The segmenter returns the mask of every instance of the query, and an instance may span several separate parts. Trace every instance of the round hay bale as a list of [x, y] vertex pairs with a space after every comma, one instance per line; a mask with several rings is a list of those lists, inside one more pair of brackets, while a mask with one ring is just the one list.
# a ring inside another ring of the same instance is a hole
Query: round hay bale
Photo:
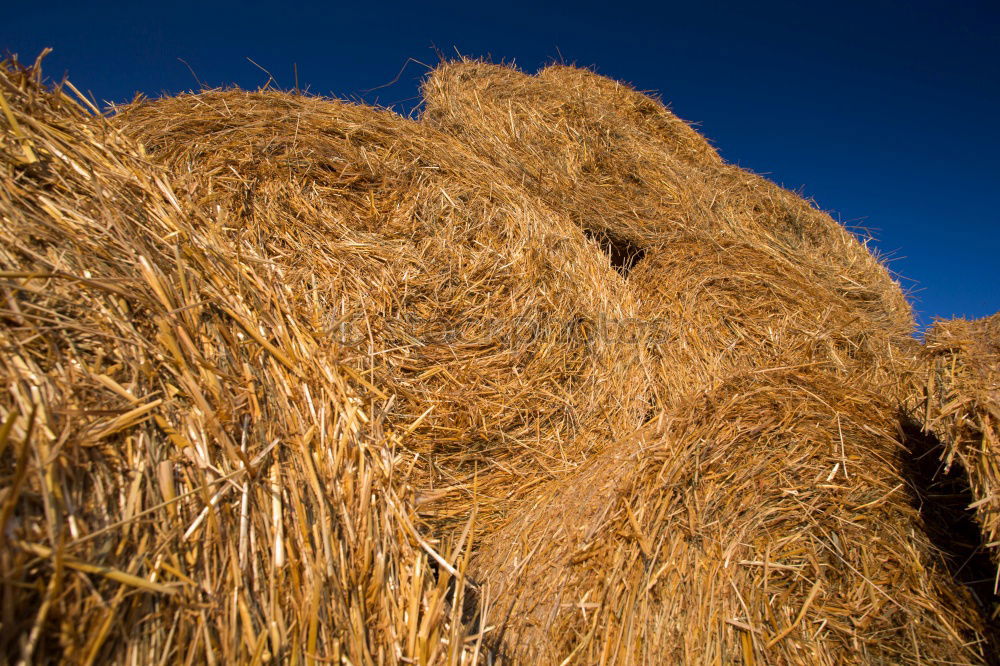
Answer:
[[512, 660], [527, 663], [838, 663], [984, 663], [988, 658], [981, 621], [966, 590], [949, 582], [944, 567], [925, 535], [906, 483], [894, 470], [902, 450], [895, 438], [894, 404], [855, 385], [846, 386], [825, 374], [798, 370], [737, 377], [663, 415], [636, 436], [594, 458], [574, 474], [539, 491], [479, 550], [472, 575], [489, 583], [490, 605], [505, 610], [504, 621], [497, 630]]
[[495, 164], [594, 236], [644, 247], [665, 239], [671, 230], [701, 226], [689, 216], [697, 201], [690, 172], [698, 158], [717, 160], [714, 150], [697, 134], [658, 103], [617, 83], [589, 73], [594, 90], [579, 89], [576, 82], [529, 76], [511, 68], [472, 60], [441, 64], [422, 85], [424, 104], [421, 121], [452, 135]]
[[[406, 499], [408, 478], [397, 451], [404, 434], [385, 424], [386, 400], [371, 398], [364, 377], [344, 366], [293, 266], [273, 261], [275, 237], [240, 235], [225, 211], [202, 208], [188, 197], [212, 186], [195, 173], [181, 183], [145, 158], [140, 146], [71, 100], [72, 88], [45, 89], [38, 69], [0, 62], [0, 288], [5, 299], [0, 322], [0, 564], [4, 579], [0, 619], [0, 663], [147, 663], [152, 659], [210, 664], [295, 661], [305, 653], [334, 663], [431, 662], [440, 651], [440, 637], [462, 627], [445, 609], [445, 594], [415, 533], [416, 514]], [[409, 636], [412, 621], [419, 621], [426, 632]]]
[[775, 252], [839, 295], [856, 315], [896, 335], [906, 335], [914, 328], [910, 310], [898, 285], [867, 246], [839, 224], [801, 198], [756, 175], [724, 163], [706, 141], [655, 99], [585, 69], [551, 65], [532, 77], [512, 68], [473, 61], [444, 63], [432, 72], [424, 84], [424, 122], [452, 134], [516, 178], [557, 210], [566, 211], [576, 223], [610, 247], [627, 256], [671, 253], [671, 243], [696, 231], [711, 239], [726, 239]]
[[[945, 580], [900, 476], [892, 397], [892, 348], [911, 324], [901, 293], [881, 265], [850, 233], [793, 195], [722, 162], [705, 140], [654, 100], [582, 69], [553, 67], [534, 77], [478, 63], [446, 64], [430, 78], [424, 123], [347, 103], [275, 92], [218, 91], [129, 105], [109, 119], [91, 117], [61, 93], [42, 90], [38, 72], [0, 67], [5, 113], [0, 121], [0, 264], [7, 307], [0, 322], [0, 473], [11, 482], [0, 495], [0, 560], [9, 582], [0, 655], [139, 662], [153, 653], [196, 661], [292, 660], [304, 653], [337, 663], [435, 663], [484, 656], [462, 632], [478, 632], [517, 661], [706, 662], [982, 661], [985, 654], [971, 602]], [[465, 583], [473, 545], [477, 586]], [[428, 540], [421, 517], [440, 529]]]
[[[938, 577], [943, 570], [905, 493], [895, 429], [901, 353], [913, 324], [903, 293], [876, 257], [847, 230], [797, 196], [720, 160], [690, 129], [653, 101], [655, 124], [636, 111], [638, 94], [585, 70], [553, 66], [533, 77], [476, 61], [439, 66], [426, 81], [424, 121], [463, 140], [572, 219], [599, 242], [636, 296], [639, 315], [653, 334], [655, 406], [664, 407], [653, 439], [609, 448], [581, 469], [543, 487], [483, 543], [474, 564], [476, 575], [491, 583], [491, 602], [509, 611], [502, 637], [515, 659], [642, 662], [663, 659], [686, 663], [761, 659], [770, 662], [917, 661], [963, 654], [969, 662], [983, 659], [983, 649], [962, 647], [983, 628], [968, 596]], [[795, 562], [770, 567], [772, 537]], [[687, 519], [691, 527], [685, 535], [676, 522]]]
[[[638, 426], [647, 408], [642, 348], [587, 333], [602, 321], [634, 317], [634, 303], [622, 280], [579, 229], [451, 137], [387, 111], [330, 100], [270, 92], [215, 91], [136, 104], [120, 109], [111, 122], [144, 144], [153, 161], [168, 167], [204, 213], [213, 217], [238, 246], [254, 247], [260, 260], [283, 266], [286, 287], [340, 351], [342, 361], [372, 387], [368, 395], [387, 398], [386, 421], [406, 433], [402, 446], [429, 457], [434, 486], [466, 489], [478, 470], [489, 468], [507, 479], [495, 489], [504, 498], [521, 484], [536, 483], [550, 472], [578, 464], [599, 442], [610, 441]], [[465, 500], [455, 511], [469, 513]], [[476, 482], [490, 485], [489, 474]]]
[[793, 367], [823, 370], [845, 379], [861, 369], [893, 395], [902, 394], [897, 359], [903, 358], [897, 348], [906, 341], [888, 322], [874, 327], [871, 319], [860, 316], [847, 295], [834, 288], [808, 264], [787, 256], [770, 246], [693, 234], [678, 238], [662, 251], [647, 252], [630, 273], [629, 283], [638, 301], [637, 310], [650, 336], [655, 404], [671, 405], [691, 394], [714, 388], [735, 375], [747, 372], [766, 373]]

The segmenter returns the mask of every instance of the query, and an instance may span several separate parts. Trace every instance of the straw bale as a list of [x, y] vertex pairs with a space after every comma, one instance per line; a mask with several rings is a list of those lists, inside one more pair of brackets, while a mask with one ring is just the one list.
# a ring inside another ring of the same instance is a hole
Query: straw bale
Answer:
[[987, 656], [973, 603], [943, 573], [901, 476], [895, 409], [909, 309], [886, 269], [851, 233], [794, 195], [723, 162], [707, 142], [654, 99], [584, 70], [551, 66], [535, 77], [481, 63], [445, 63], [429, 78], [421, 121], [345, 102], [277, 92], [211, 91], [126, 105], [104, 118], [70, 87], [45, 88], [38, 67], [0, 66], [0, 384], [0, 656], [29, 661], [197, 662], [476, 663], [498, 657], [524, 663], [703, 663], [981, 662]]
[[941, 454], [945, 473], [956, 463], [965, 469], [973, 497], [976, 516], [983, 533], [983, 541], [998, 565], [994, 586], [994, 594], [1000, 587], [1000, 483], [1000, 313], [974, 321], [960, 319], [939, 321], [928, 331], [916, 378], [913, 409], [914, 418], [943, 443]]
[[[478, 578], [491, 583], [493, 604], [505, 609], [504, 644], [517, 661], [647, 662], [664, 653], [677, 662], [813, 663], [984, 660], [983, 625], [967, 592], [948, 580], [944, 562], [932, 547], [904, 479], [902, 447], [895, 434], [913, 323], [902, 290], [865, 243], [800, 197], [723, 161], [701, 138], [656, 101], [583, 69], [550, 66], [534, 77], [486, 63], [467, 61], [440, 65], [424, 83], [424, 121], [465, 141], [599, 241], [633, 293], [652, 353], [654, 424], [593, 456], [585, 466], [537, 489], [496, 533], [485, 536], [472, 565]], [[771, 547], [792, 554], [791, 568], [771, 567]]]
[[[719, 162], [719, 158], [706, 141], [657, 102], [620, 84], [574, 68], [548, 68], [535, 78], [508, 67], [475, 61], [461, 61], [441, 64], [423, 84], [424, 105], [421, 120], [454, 135], [497, 164], [591, 233], [646, 246], [668, 238], [675, 228], [699, 228], [699, 223], [688, 218], [690, 210], [697, 205], [697, 180], [690, 177], [700, 161]], [[559, 72], [587, 77], [581, 82], [559, 80]], [[717, 219], [703, 221], [714, 226]]]
[[[652, 246], [678, 228], [699, 228], [742, 235], [756, 234], [794, 248], [828, 253], [827, 261], [838, 262], [856, 278], [871, 270], [856, 288], [866, 287], [878, 294], [885, 289], [886, 276], [869, 251], [830, 217], [812, 208], [808, 202], [756, 175], [723, 162], [708, 142], [655, 98], [583, 68], [552, 65], [531, 76], [510, 67], [471, 60], [444, 63], [432, 71], [422, 88], [424, 97], [422, 120], [455, 135], [519, 178], [528, 187], [555, 198], [581, 226]], [[707, 181], [713, 186], [707, 189], [696, 187]]]
[[[439, 556], [463, 573], [462, 544], [427, 543], [418, 531], [401, 443], [408, 435], [388, 421], [389, 399], [373, 397], [368, 379], [346, 365], [344, 352], [331, 343], [318, 304], [301, 283], [308, 270], [275, 260], [277, 238], [239, 233], [228, 213], [199, 206], [199, 178], [180, 181], [149, 161], [142, 147], [70, 97], [74, 89], [49, 90], [40, 84], [40, 70], [5, 61], [0, 68], [0, 291], [0, 571], [0, 662], [247, 663], [287, 659], [355, 663], [456, 663], [476, 660], [477, 642], [464, 643], [458, 607], [447, 606], [450, 572], [433, 562]], [[307, 225], [300, 227], [303, 243], [314, 239]]]
[[501, 630], [507, 652], [518, 663], [980, 663], [987, 659], [979, 618], [966, 592], [949, 585], [923, 532], [906, 485], [894, 470], [903, 451], [896, 439], [894, 404], [857, 386], [845, 386], [825, 374], [800, 370], [737, 377], [665, 414], [619, 446], [595, 457], [573, 475], [542, 489], [483, 547], [473, 564], [475, 578], [490, 581], [492, 606], [503, 610]]
[[[675, 251], [673, 244], [697, 235], [709, 242], [741, 243], [771, 256], [785, 274], [795, 274], [831, 293], [844, 315], [862, 319], [859, 329], [883, 332], [899, 340], [913, 329], [913, 320], [901, 289], [871, 250], [844, 227], [800, 197], [736, 166], [725, 164], [707, 142], [657, 100], [584, 69], [551, 65], [532, 77], [511, 68], [475, 61], [461, 61], [440, 65], [425, 81], [423, 121], [454, 135], [497, 164], [556, 209], [564, 211], [588, 233], [635, 260], [633, 270], [638, 271], [644, 260], [659, 264]], [[646, 290], [662, 291], [664, 280], [649, 280], [658, 270], [652, 267], [630, 281], [638, 299], [648, 301], [642, 316], [655, 316], [658, 308], [671, 305], [675, 291], [666, 300], [651, 298]]]
[[[391, 397], [386, 420], [409, 433], [405, 447], [430, 458], [426, 500], [442, 500], [440, 492], [465, 493], [474, 478], [479, 485], [481, 509], [498, 508], [520, 485], [537, 483], [558, 470], [579, 464], [593, 448], [637, 428], [646, 410], [645, 347], [591, 333], [602, 322], [634, 318], [634, 300], [596, 246], [579, 229], [452, 138], [390, 112], [336, 101], [272, 92], [217, 91], [139, 103], [118, 110], [113, 123], [144, 143], [153, 160], [168, 167], [182, 183], [192, 173], [191, 195], [206, 215], [222, 215], [233, 236], [260, 249], [263, 259], [286, 267], [285, 282], [312, 312], [317, 328], [338, 321], [362, 341], [344, 359], [380, 393]], [[462, 517], [469, 511], [467, 498], [453, 512]]]
[[791, 367], [820, 369], [846, 381], [861, 368], [890, 395], [900, 395], [905, 385], [898, 375], [908, 340], [890, 331], [872, 326], [871, 320], [858, 315], [848, 297], [817, 275], [810, 265], [794, 260], [767, 245], [702, 234], [679, 235], [664, 251], [647, 254], [633, 269], [628, 280], [638, 300], [638, 310], [652, 338], [650, 368], [655, 378], [652, 403], [670, 406], [688, 395], [713, 388], [736, 374], [747, 372], [765, 373]]

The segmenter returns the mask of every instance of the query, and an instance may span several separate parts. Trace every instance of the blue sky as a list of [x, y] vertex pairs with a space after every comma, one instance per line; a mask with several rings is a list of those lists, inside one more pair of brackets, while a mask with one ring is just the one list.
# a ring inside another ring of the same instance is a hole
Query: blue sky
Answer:
[[55, 79], [65, 74], [99, 100], [124, 101], [137, 91], [156, 96], [199, 87], [185, 61], [202, 84], [259, 87], [268, 77], [248, 57], [273, 74], [280, 87], [294, 86], [293, 63], [297, 65], [299, 85], [316, 92], [412, 109], [425, 66], [410, 61], [395, 84], [365, 93], [394, 79], [409, 58], [428, 64], [457, 53], [514, 62], [530, 72], [555, 59], [594, 67], [601, 73], [659, 93], [683, 119], [695, 122], [726, 158], [807, 195], [848, 225], [870, 228], [911, 294], [921, 324], [937, 316], [984, 316], [1000, 310], [1000, 206], [1000, 2], [820, 2], [548, 3], [433, 3], [355, 2], [347, 3], [99, 3], [50, 2], [9, 6], [0, 25], [0, 46], [30, 61], [46, 45], [56, 50], [46, 61], [46, 73]]

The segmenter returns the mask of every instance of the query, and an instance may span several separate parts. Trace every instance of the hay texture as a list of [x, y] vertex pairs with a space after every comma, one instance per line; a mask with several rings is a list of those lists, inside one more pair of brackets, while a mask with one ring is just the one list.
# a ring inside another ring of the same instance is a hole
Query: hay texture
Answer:
[[[450, 573], [433, 562], [437, 556], [462, 566], [446, 543], [434, 548], [418, 534], [406, 484], [412, 457], [399, 449], [408, 432], [389, 423], [390, 404], [329, 340], [320, 303], [303, 284], [315, 275], [309, 254], [281, 264], [266, 242], [281, 242], [261, 229], [242, 235], [226, 212], [197, 205], [197, 178], [180, 184], [149, 160], [142, 147], [70, 98], [72, 87], [50, 92], [39, 84], [40, 73], [6, 61], [0, 69], [2, 99], [0, 268], [2, 277], [0, 476], [0, 560], [3, 570], [0, 651], [9, 662], [258, 663], [266, 659], [304, 663], [430, 663], [475, 660], [476, 641], [466, 642], [445, 599]], [[313, 238], [309, 223], [298, 230], [304, 243]]]
[[[654, 417], [641, 435], [624, 439], [579, 469], [534, 491], [495, 535], [486, 535], [472, 564], [475, 578], [493, 582], [498, 607], [509, 609], [503, 629], [507, 650], [524, 662], [649, 663], [659, 654], [678, 662], [810, 663], [947, 661], [956, 655], [972, 663], [984, 658], [980, 620], [967, 593], [943, 579], [945, 567], [928, 540], [902, 472], [903, 447], [895, 432], [912, 320], [902, 292], [878, 259], [848, 231], [798, 197], [720, 160], [708, 144], [655, 100], [585, 70], [550, 66], [534, 77], [484, 62], [441, 65], [426, 81], [424, 120], [466, 142], [574, 221], [599, 244], [624, 278], [655, 338], [650, 338]], [[793, 553], [788, 569], [772, 566], [777, 551]]]
[[572, 440], [590, 412], [608, 421], [633, 422], [614, 401], [630, 381], [627, 368], [599, 337], [582, 343], [571, 327], [585, 330], [603, 316], [620, 319], [635, 313], [619, 279], [576, 227], [510, 182], [492, 166], [476, 159], [459, 142], [389, 112], [322, 99], [236, 91], [177, 97], [120, 110], [113, 122], [141, 140], [155, 160], [179, 174], [198, 174], [193, 196], [205, 210], [223, 211], [237, 236], [261, 246], [271, 261], [290, 267], [321, 321], [347, 323], [362, 342], [355, 350], [359, 370], [383, 392], [397, 395], [399, 404], [387, 416], [409, 427], [430, 408], [412, 433], [428, 450], [465, 452], [474, 447], [493, 457], [510, 442], [530, 442], [550, 454], [558, 441]]
[[[462, 61], [439, 66], [424, 83], [424, 121], [463, 140], [574, 221], [605, 248], [612, 262], [627, 276], [642, 318], [669, 321], [671, 344], [659, 348], [659, 404], [668, 404], [680, 388], [682, 357], [694, 375], [724, 379], [727, 373], [743, 371], [735, 359], [752, 359], [756, 367], [787, 364], [819, 364], [841, 373], [854, 357], [867, 362], [893, 356], [889, 345], [900, 345], [913, 326], [910, 310], [898, 285], [873, 253], [849, 231], [806, 201], [756, 175], [725, 163], [705, 140], [655, 99], [584, 69], [551, 65], [532, 77], [512, 68], [475, 61]], [[743, 347], [746, 353], [719, 354], [721, 349]], [[715, 340], [701, 340], [702, 332]]]
[[[921, 397], [914, 402], [914, 415], [927, 431], [935, 435], [944, 444], [941, 452], [945, 473], [952, 465], [959, 464], [966, 472], [974, 499], [973, 506], [984, 536], [984, 543], [997, 563], [1000, 578], [1000, 313], [974, 322], [960, 319], [937, 322], [926, 334], [916, 392]], [[994, 591], [999, 588], [995, 578]]]
[[276, 91], [213, 91], [133, 102], [104, 117], [71, 88], [42, 86], [40, 69], [6, 61], [0, 68], [0, 384], [0, 652], [8, 661], [399, 664], [524, 663], [978, 663], [987, 659], [981, 623], [968, 594], [945, 575], [902, 478], [895, 409], [910, 314], [897, 284], [862, 242], [802, 199], [723, 162], [705, 140], [655, 100], [584, 70], [555, 66], [534, 77], [479, 62], [444, 63], [427, 81], [420, 121], [365, 106]]
[[975, 643], [980, 624], [965, 593], [960, 596], [944, 580], [904, 485], [894, 471], [903, 452], [896, 441], [891, 406], [877, 395], [836, 384], [823, 374], [797, 371], [735, 378], [655, 421], [617, 449], [595, 458], [569, 479], [548, 486], [484, 547], [473, 564], [474, 576], [492, 582], [499, 607], [508, 610], [504, 645], [523, 663], [556, 663], [571, 655], [573, 663], [977, 663], [985, 658], [985, 647]]
[[903, 393], [898, 373], [909, 341], [896, 330], [873, 326], [835, 286], [821, 280], [805, 265], [767, 245], [700, 234], [683, 234], [661, 250], [646, 255], [631, 272], [628, 280], [649, 329], [659, 335], [650, 346], [650, 364], [655, 380], [652, 392], [656, 404], [668, 407], [744, 373], [769, 373], [795, 368], [825, 371], [843, 382], [852, 383], [859, 372], [891, 396]]
[[450, 137], [392, 113], [346, 103], [279, 93], [230, 91], [180, 96], [120, 109], [112, 122], [143, 142], [155, 161], [168, 167], [205, 215], [220, 216], [232, 239], [284, 269], [284, 284], [311, 314], [314, 327], [328, 330], [332, 342], [346, 334], [357, 341], [341, 357], [371, 388], [372, 396], [387, 399], [385, 419], [408, 433], [407, 448], [424, 456], [417, 470], [431, 469], [434, 498], [447, 487], [458, 493], [483, 469], [477, 482], [484, 495], [504, 477], [503, 497], [521, 484], [538, 482], [556, 470], [579, 464], [597, 443], [612, 440], [637, 428], [646, 412], [644, 347], [589, 333], [604, 320], [619, 321], [635, 317], [635, 304], [620, 277], [581, 230]]

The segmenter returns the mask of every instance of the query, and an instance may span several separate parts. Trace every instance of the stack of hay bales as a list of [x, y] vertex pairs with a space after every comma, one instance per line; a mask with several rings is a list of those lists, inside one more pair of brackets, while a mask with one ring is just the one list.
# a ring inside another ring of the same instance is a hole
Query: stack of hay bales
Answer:
[[966, 592], [945, 577], [902, 480], [895, 417], [911, 315], [897, 286], [876, 258], [846, 230], [796, 196], [723, 162], [705, 140], [653, 99], [583, 70], [553, 66], [536, 77], [481, 63], [446, 63], [429, 77], [422, 120], [342, 102], [276, 92], [214, 91], [129, 104], [105, 119], [70, 87], [46, 89], [38, 67], [0, 66], [0, 288], [0, 479], [0, 653], [14, 660], [354, 663], [599, 663], [742, 661], [746, 663], [979, 662], [985, 659], [981, 622]]
[[691, 664], [721, 661], [813, 663], [982, 659], [976, 637], [981, 626], [966, 592], [946, 584], [901, 472], [903, 449], [895, 433], [912, 320], [901, 290], [875, 256], [843, 227], [792, 194], [722, 161], [703, 140], [656, 101], [585, 70], [552, 66], [533, 76], [478, 61], [439, 66], [424, 84], [425, 121], [465, 141], [574, 221], [598, 242], [623, 275], [643, 317], [656, 319], [659, 337], [651, 342], [654, 405], [659, 415], [641, 434], [622, 440], [578, 471], [534, 491], [495, 535], [485, 537], [472, 566], [476, 578], [495, 582], [497, 603], [508, 609], [503, 644], [519, 659], [555, 662], [570, 656], [582, 663], [640, 663], [659, 653]]
[[[913, 405], [913, 416], [944, 445], [941, 454], [946, 470], [957, 462], [966, 472], [971, 488], [976, 516], [983, 533], [983, 540], [997, 564], [1000, 578], [1000, 313], [974, 322], [962, 319], [937, 322], [927, 333], [915, 393], [921, 397]], [[997, 588], [997, 577], [994, 581], [994, 592]]]
[[[460, 511], [432, 517], [436, 523], [468, 525], [471, 513], [484, 525], [512, 494], [582, 462], [590, 450], [636, 429], [646, 411], [641, 348], [582, 334], [604, 316], [623, 320], [635, 315], [617, 276], [574, 225], [451, 138], [386, 111], [282, 93], [215, 92], [131, 105], [106, 122], [37, 84], [38, 73], [10, 65], [4, 73], [11, 112], [6, 131], [5, 269], [13, 312], [3, 331], [13, 355], [5, 358], [11, 432], [25, 484], [7, 498], [9, 513], [20, 526], [10, 562], [17, 579], [51, 575], [52, 589], [23, 649], [31, 654], [54, 621], [44, 617], [62, 586], [63, 556], [128, 573], [182, 582], [152, 589], [185, 602], [89, 612], [82, 579], [57, 605], [61, 618], [78, 613], [100, 624], [101, 632], [65, 625], [57, 633], [68, 653], [90, 658], [122, 648], [130, 628], [165, 616], [145, 642], [127, 643], [126, 654], [183, 649], [183, 657], [341, 653], [353, 662], [464, 657], [461, 641], [440, 643], [445, 631], [457, 630], [443, 604], [450, 563], [433, 580], [427, 561], [440, 555], [415, 532], [416, 505], [458, 494]], [[93, 477], [60, 476], [81, 464], [97, 470]], [[127, 591], [110, 578], [102, 592], [109, 598]], [[37, 410], [44, 411], [45, 430], [30, 426]], [[196, 615], [181, 610], [212, 598]], [[120, 494], [122, 507], [104, 506]], [[53, 500], [42, 483], [51, 476]]]

